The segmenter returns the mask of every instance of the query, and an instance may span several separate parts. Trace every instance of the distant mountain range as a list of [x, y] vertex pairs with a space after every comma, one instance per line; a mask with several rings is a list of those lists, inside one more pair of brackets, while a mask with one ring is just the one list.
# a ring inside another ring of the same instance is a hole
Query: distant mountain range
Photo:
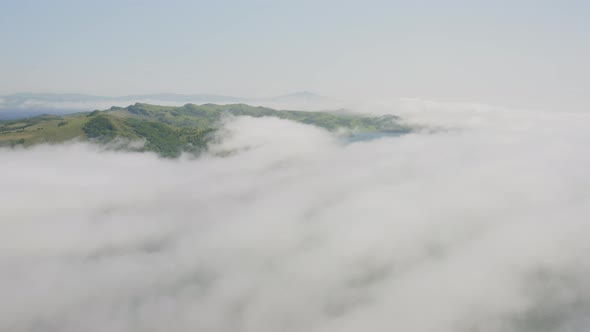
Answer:
[[10, 95], [0, 96], [0, 119], [14, 119], [43, 114], [52, 114], [56, 115], [110, 108], [112, 106], [124, 106], [136, 103], [149, 103], [172, 106], [179, 106], [188, 103], [200, 104], [207, 103], [247, 103], [252, 105], [273, 107], [282, 109], [286, 108], [293, 109], [320, 110], [330, 108], [338, 108], [335, 103], [328, 98], [306, 91], [267, 98], [244, 98], [229, 96], [209, 94], [183, 94], [167, 93], [130, 95], [114, 97], [67, 93], [63, 94], [55, 93], [18, 93]]

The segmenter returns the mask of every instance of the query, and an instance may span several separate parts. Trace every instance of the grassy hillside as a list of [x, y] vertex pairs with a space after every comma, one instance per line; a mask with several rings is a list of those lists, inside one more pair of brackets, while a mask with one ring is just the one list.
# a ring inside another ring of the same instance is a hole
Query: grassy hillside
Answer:
[[176, 157], [184, 151], [197, 152], [204, 150], [212, 134], [217, 130], [221, 119], [226, 115], [259, 117], [270, 116], [318, 126], [331, 130], [346, 128], [362, 132], [406, 132], [410, 129], [399, 124], [397, 117], [390, 115], [374, 117], [332, 112], [279, 111], [270, 108], [249, 106], [244, 104], [223, 105], [209, 104], [200, 105], [188, 104], [179, 107], [165, 106], [137, 103], [126, 108], [114, 107], [108, 110], [59, 116], [44, 115], [20, 120], [0, 121], [0, 146], [31, 145], [41, 143], [58, 143], [74, 139], [87, 140], [102, 144], [116, 140], [129, 141], [143, 140], [145, 143], [141, 150], [154, 151], [165, 157]]

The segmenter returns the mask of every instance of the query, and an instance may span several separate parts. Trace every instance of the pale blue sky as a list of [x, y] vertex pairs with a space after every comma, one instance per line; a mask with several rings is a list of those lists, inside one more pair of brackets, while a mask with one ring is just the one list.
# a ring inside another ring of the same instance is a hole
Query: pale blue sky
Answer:
[[0, 94], [20, 92], [74, 92], [109, 95], [164, 92], [191, 93], [211, 93], [255, 97], [307, 90], [338, 98], [386, 98], [411, 97], [435, 100], [477, 102], [506, 106], [548, 108], [590, 108], [590, 97], [587, 91], [590, 84], [590, 1], [491, 1], [264, 1], [129, 1], [121, 0], [91, 1], [52, 1], [0, 0]]

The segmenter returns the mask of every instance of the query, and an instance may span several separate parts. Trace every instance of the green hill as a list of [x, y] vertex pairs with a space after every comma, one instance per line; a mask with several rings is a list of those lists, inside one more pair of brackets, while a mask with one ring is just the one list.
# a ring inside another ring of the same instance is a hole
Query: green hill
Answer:
[[87, 140], [101, 144], [120, 141], [125, 142], [144, 140], [146, 144], [139, 150], [154, 151], [165, 157], [178, 157], [183, 151], [197, 153], [205, 149], [214, 132], [219, 128], [221, 119], [226, 115], [261, 117], [270, 116], [318, 126], [333, 131], [342, 127], [361, 132], [409, 132], [409, 128], [398, 123], [398, 118], [390, 115], [376, 117], [337, 112], [280, 111], [263, 107], [255, 107], [243, 104], [219, 105], [213, 104], [195, 105], [190, 103], [180, 107], [164, 106], [137, 103], [126, 108], [114, 107], [108, 110], [74, 114], [62, 116], [45, 115], [18, 120], [0, 121], [0, 146], [13, 146], [18, 145], [29, 146], [41, 143], [59, 143], [74, 139]]

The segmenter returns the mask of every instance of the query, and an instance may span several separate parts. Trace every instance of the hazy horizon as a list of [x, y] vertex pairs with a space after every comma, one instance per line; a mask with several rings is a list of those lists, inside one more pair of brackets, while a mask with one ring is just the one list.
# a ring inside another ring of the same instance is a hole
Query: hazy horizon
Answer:
[[584, 88], [590, 84], [590, 69], [585, 60], [590, 54], [587, 38], [590, 28], [587, 18], [590, 4], [584, 1], [457, 1], [265, 1], [123, 1], [7, 1], [0, 15], [0, 38], [6, 46], [0, 56], [0, 95], [25, 91], [109, 95], [160, 93], [206, 93], [257, 98], [305, 90], [339, 99], [371, 100], [389, 98], [413, 98], [446, 102], [479, 103], [508, 107], [553, 110], [589, 110], [590, 100]]

